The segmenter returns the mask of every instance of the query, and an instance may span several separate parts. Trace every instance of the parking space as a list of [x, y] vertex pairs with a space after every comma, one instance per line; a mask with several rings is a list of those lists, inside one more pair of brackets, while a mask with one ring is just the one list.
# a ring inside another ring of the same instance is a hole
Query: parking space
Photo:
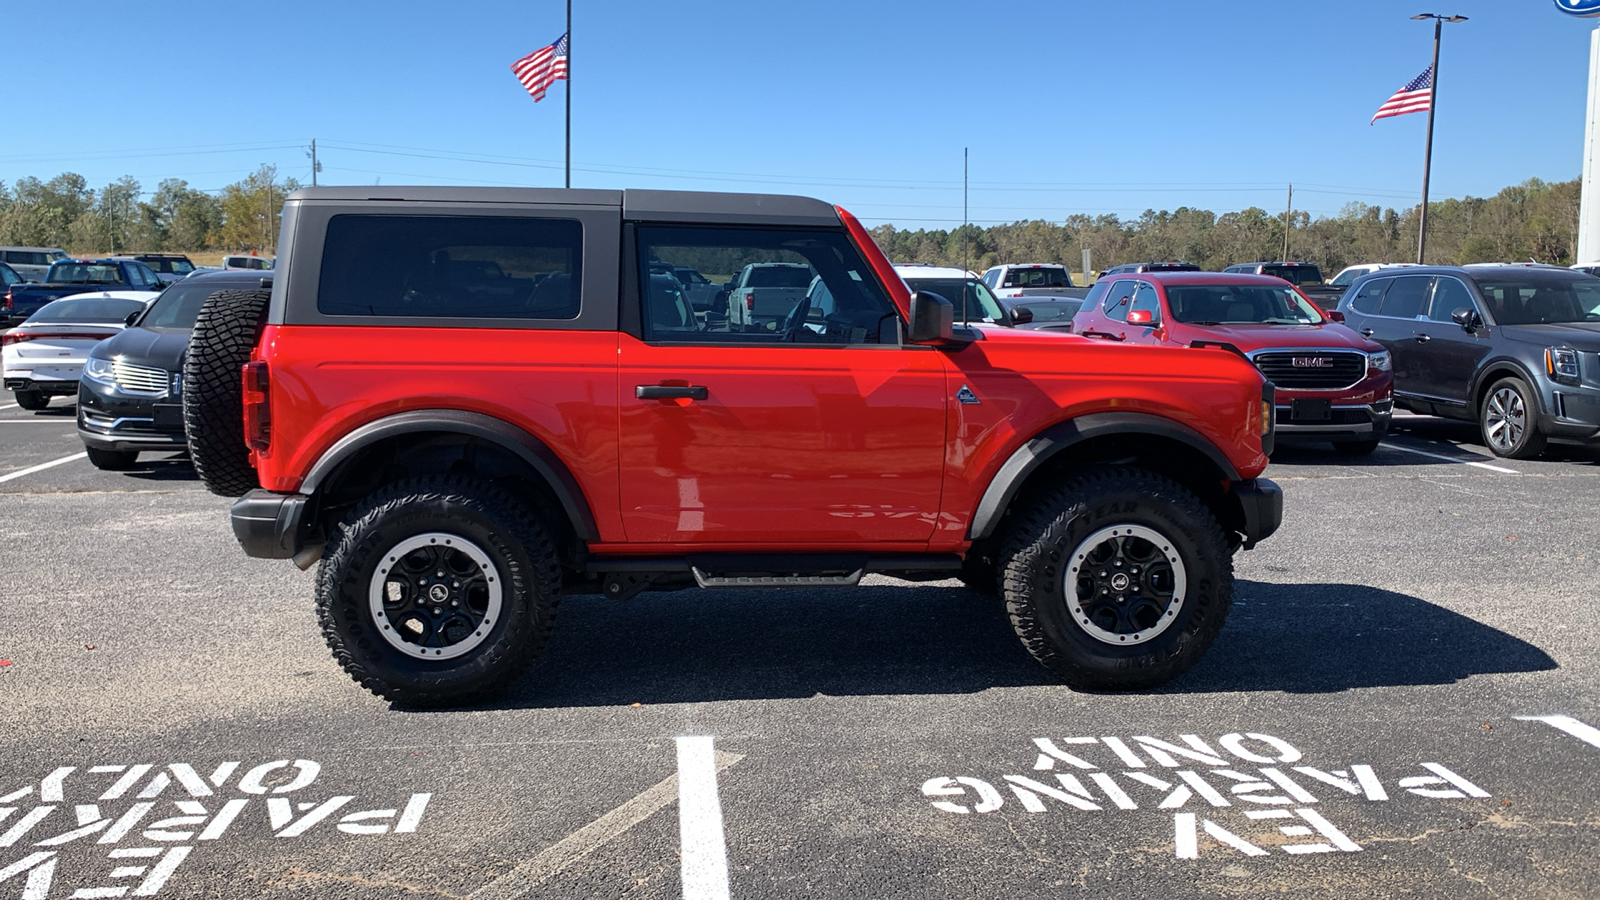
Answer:
[[1297, 896], [1585, 897], [1600, 894], [1595, 797], [1600, 785], [1600, 614], [1594, 601], [1600, 454], [1555, 450], [1542, 460], [1504, 461], [1487, 454], [1472, 427], [1405, 415], [1372, 458], [1351, 460], [1320, 447], [1284, 448], [1267, 474], [1285, 487], [1287, 520], [1279, 534], [1236, 559], [1236, 604], [1216, 645], [1190, 673], [1147, 695], [1096, 695], [1065, 690], [1023, 652], [998, 606], [950, 582], [918, 585], [886, 579], [853, 591], [647, 593], [627, 602], [567, 597], [546, 655], [502, 695], [473, 708], [421, 712], [394, 708], [360, 691], [329, 658], [311, 607], [314, 573], [241, 555], [228, 528], [227, 501], [204, 492], [180, 454], [153, 454], [131, 473], [98, 472], [82, 458], [65, 404], [39, 414], [0, 408], [0, 585], [0, 897], [558, 897]]

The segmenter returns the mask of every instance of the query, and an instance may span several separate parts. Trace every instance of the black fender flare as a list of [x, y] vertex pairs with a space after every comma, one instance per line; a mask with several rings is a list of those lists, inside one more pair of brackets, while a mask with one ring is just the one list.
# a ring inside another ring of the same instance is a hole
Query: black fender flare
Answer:
[[992, 536], [1001, 518], [1029, 476], [1056, 454], [1086, 440], [1113, 434], [1146, 435], [1171, 439], [1197, 450], [1213, 463], [1231, 481], [1241, 481], [1239, 474], [1224, 454], [1211, 441], [1190, 427], [1158, 415], [1130, 412], [1111, 412], [1090, 414], [1051, 426], [1029, 440], [1013, 452], [991, 480], [978, 505], [968, 531], [968, 540], [976, 541]]
[[599, 541], [598, 527], [580, 484], [554, 451], [532, 434], [503, 420], [480, 413], [447, 409], [424, 409], [399, 413], [364, 424], [344, 436], [320, 456], [303, 481], [300, 492], [307, 495], [315, 494], [321, 483], [344, 463], [369, 446], [396, 436], [426, 432], [441, 432], [465, 435], [492, 443], [514, 454], [540, 473], [561, 504], [578, 537], [586, 541]]

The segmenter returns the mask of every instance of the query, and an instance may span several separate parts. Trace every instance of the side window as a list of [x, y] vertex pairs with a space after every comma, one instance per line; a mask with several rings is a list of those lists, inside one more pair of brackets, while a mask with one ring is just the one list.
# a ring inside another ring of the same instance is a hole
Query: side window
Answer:
[[999, 268], [990, 268], [982, 277], [982, 282], [992, 290], [998, 286], [997, 284], [999, 272]]
[[1368, 315], [1376, 315], [1385, 291], [1394, 280], [1391, 278], [1370, 279], [1362, 285], [1351, 301], [1351, 308], [1358, 312]]
[[137, 267], [139, 272], [139, 276], [144, 279], [146, 286], [159, 285], [161, 280], [149, 266], [140, 263]]
[[463, 318], [572, 319], [578, 316], [580, 302], [582, 226], [575, 220], [492, 216], [338, 215], [328, 220], [317, 300], [318, 311], [326, 315]]
[[1452, 322], [1451, 313], [1458, 308], [1477, 309], [1470, 292], [1460, 280], [1450, 277], [1437, 277], [1432, 300], [1428, 313], [1429, 319], [1441, 322]]
[[132, 263], [125, 263], [122, 268], [125, 274], [126, 281], [130, 286], [139, 287], [146, 286], [147, 283], [139, 265]]
[[[637, 228], [643, 337], [651, 342], [809, 344], [898, 344], [900, 315], [845, 233], [769, 229], [705, 228], [642, 225]], [[694, 268], [716, 283], [731, 282], [730, 288], [707, 310], [699, 312], [676, 296], [664, 279], [659, 281], [649, 272], [662, 264]]]
[[1140, 282], [1133, 297], [1129, 311], [1131, 319], [1133, 313], [1147, 313], [1149, 317], [1143, 324], [1155, 325], [1160, 323], [1161, 319], [1160, 304], [1156, 290], [1151, 284]]
[[1395, 279], [1394, 283], [1384, 296], [1380, 311], [1381, 316], [1404, 319], [1413, 319], [1423, 315], [1433, 280], [1431, 276], [1403, 276]]
[[1104, 310], [1107, 317], [1115, 321], [1126, 321], [1137, 282], [1130, 280], [1113, 281], [1107, 293]]

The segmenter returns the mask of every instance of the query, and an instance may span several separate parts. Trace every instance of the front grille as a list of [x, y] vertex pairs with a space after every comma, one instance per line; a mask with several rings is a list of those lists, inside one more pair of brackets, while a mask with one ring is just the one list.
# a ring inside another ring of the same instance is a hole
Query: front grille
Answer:
[[1263, 353], [1254, 356], [1253, 361], [1265, 377], [1283, 389], [1339, 389], [1359, 383], [1366, 374], [1367, 362], [1365, 354], [1348, 351], [1321, 351], [1307, 350]]
[[151, 396], [163, 396], [167, 395], [170, 376], [166, 370], [158, 368], [133, 365], [116, 359], [113, 363], [113, 377], [118, 388], [125, 392]]

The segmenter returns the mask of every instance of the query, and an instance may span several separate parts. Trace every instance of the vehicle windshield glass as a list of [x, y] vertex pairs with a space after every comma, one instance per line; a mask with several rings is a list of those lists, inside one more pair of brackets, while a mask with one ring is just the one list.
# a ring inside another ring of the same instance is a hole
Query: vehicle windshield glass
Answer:
[[807, 288], [815, 274], [807, 265], [767, 265], [752, 267], [746, 287], [755, 288]]
[[1291, 288], [1280, 288], [1263, 285], [1167, 286], [1168, 302], [1175, 320], [1193, 324], [1225, 324], [1248, 323], [1294, 325], [1318, 324], [1324, 321], [1316, 309]]
[[110, 264], [72, 263], [58, 263], [53, 267], [48, 276], [52, 283], [122, 284], [123, 280], [118, 266]]
[[1529, 274], [1513, 277], [1502, 276], [1493, 280], [1474, 279], [1483, 295], [1496, 322], [1503, 325], [1519, 325], [1600, 321], [1600, 278], [1578, 274], [1552, 273]]
[[1351, 283], [1357, 278], [1366, 273], [1367, 270], [1357, 269], [1350, 269], [1338, 274], [1330, 284], [1332, 286], [1345, 286]]
[[156, 271], [166, 274], [185, 275], [193, 271], [195, 267], [188, 261], [183, 259], [172, 259], [156, 258], [145, 261]]
[[1070, 279], [1065, 269], [1058, 266], [1041, 266], [1009, 270], [1001, 287], [1070, 287]]
[[1030, 303], [1018, 304], [1019, 308], [1026, 309], [1031, 312], [1035, 323], [1063, 320], [1070, 320], [1079, 310], [1080, 304], [1076, 302], [1051, 302], [1047, 303]]
[[29, 323], [48, 322], [95, 323], [123, 323], [131, 313], [143, 309], [145, 304], [137, 300], [102, 298], [55, 300], [42, 307], [29, 318]]
[[1291, 265], [1283, 266], [1262, 266], [1261, 274], [1280, 278], [1297, 285], [1319, 283], [1323, 280], [1320, 272], [1316, 266]]
[[150, 307], [150, 311], [139, 321], [138, 326], [148, 328], [166, 328], [184, 330], [192, 329], [200, 307], [206, 298], [216, 292], [232, 286], [209, 281], [176, 284], [162, 292]]
[[1003, 313], [998, 302], [985, 284], [974, 279], [906, 277], [905, 282], [914, 290], [934, 293], [946, 298], [955, 308], [955, 320], [981, 320], [993, 323], [1003, 319]]

